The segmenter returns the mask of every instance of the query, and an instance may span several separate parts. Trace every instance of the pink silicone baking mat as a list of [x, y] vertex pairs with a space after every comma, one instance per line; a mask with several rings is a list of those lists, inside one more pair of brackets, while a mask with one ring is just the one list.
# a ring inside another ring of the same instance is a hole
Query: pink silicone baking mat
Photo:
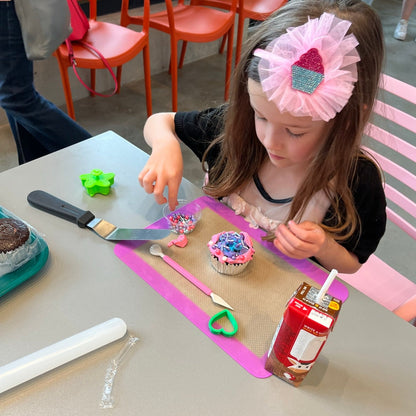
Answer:
[[[270, 373], [264, 369], [265, 358], [276, 327], [283, 313], [286, 301], [303, 280], [318, 287], [326, 280], [327, 273], [309, 261], [299, 261], [285, 257], [269, 242], [261, 240], [265, 234], [264, 230], [250, 228], [243, 217], [235, 215], [234, 211], [216, 200], [205, 196], [187, 204], [190, 211], [199, 205], [202, 211], [202, 218], [192, 233], [188, 234], [188, 244], [184, 249], [173, 246], [169, 248], [167, 243], [174, 238], [175, 234], [156, 242], [161, 245], [164, 252], [193, 274], [234, 307], [233, 314], [239, 325], [238, 333], [232, 338], [212, 334], [207, 326], [211, 317], [223, 309], [211, 301], [210, 297], [205, 295], [160, 259], [149, 254], [149, 247], [153, 242], [136, 241], [119, 243], [115, 247], [115, 254], [138, 275], [231, 357], [251, 374], [259, 378], [270, 377]], [[242, 273], [236, 276], [226, 276], [218, 274], [209, 264], [209, 253], [206, 246], [211, 235], [221, 231], [242, 230], [250, 233], [256, 253], [252, 261]], [[331, 295], [343, 301], [348, 298], [348, 289], [336, 279], [328, 291]], [[148, 228], [167, 228], [167, 222], [163, 217]]]

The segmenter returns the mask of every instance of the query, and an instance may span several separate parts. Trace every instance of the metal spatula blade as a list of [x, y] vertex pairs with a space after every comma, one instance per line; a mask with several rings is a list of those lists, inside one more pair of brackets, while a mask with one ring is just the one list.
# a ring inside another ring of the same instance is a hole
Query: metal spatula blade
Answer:
[[154, 240], [161, 239], [167, 236], [172, 232], [168, 229], [133, 229], [119, 228], [105, 220], [99, 218], [95, 218], [86, 225], [86, 226], [91, 229], [97, 234], [101, 237], [107, 240], [113, 241], [126, 240]]
[[166, 229], [132, 229], [120, 228], [102, 219], [96, 217], [89, 211], [85, 211], [70, 204], [46, 192], [39, 190], [31, 192], [26, 199], [32, 206], [76, 224], [82, 228], [86, 227], [91, 229], [98, 235], [104, 239], [112, 241], [129, 240], [155, 240], [163, 238], [170, 234], [172, 230]]

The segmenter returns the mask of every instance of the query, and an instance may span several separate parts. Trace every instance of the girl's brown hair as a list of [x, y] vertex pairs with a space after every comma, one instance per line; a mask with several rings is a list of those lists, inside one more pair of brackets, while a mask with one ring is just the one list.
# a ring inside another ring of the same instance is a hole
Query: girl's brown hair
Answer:
[[357, 65], [358, 77], [352, 96], [344, 108], [329, 124], [329, 133], [325, 142], [310, 165], [305, 181], [301, 185], [294, 197], [288, 219], [299, 220], [312, 196], [322, 189], [328, 195], [334, 217], [331, 220], [331, 227], [324, 227], [339, 240], [347, 239], [359, 225], [351, 189], [358, 159], [366, 156], [359, 150], [364, 127], [369, 119], [377, 92], [384, 55], [383, 33], [380, 19], [371, 7], [359, 0], [292, 0], [259, 25], [256, 31], [246, 43], [244, 52], [234, 74], [229, 103], [224, 106], [225, 122], [223, 132], [211, 145], [221, 145], [221, 154], [215, 165], [209, 171], [209, 182], [204, 188], [206, 193], [217, 198], [223, 197], [239, 190], [253, 177], [267, 157], [264, 147], [256, 137], [253, 108], [251, 108], [247, 88], [248, 78], [259, 81], [258, 68], [258, 59], [252, 55], [256, 48], [264, 49], [272, 40], [286, 32], [286, 28], [299, 26], [307, 22], [309, 18], [318, 18], [325, 12], [331, 13], [352, 23], [349, 32], [354, 34], [360, 44], [356, 47], [361, 58]]

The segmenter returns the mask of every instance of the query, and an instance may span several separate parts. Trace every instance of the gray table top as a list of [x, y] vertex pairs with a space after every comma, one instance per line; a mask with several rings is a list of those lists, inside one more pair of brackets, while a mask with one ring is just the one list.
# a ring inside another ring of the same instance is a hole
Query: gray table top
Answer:
[[[140, 338], [117, 375], [114, 391], [115, 407], [105, 411], [113, 415], [216, 415], [272, 415], [327, 414], [350, 415], [360, 412], [366, 415], [406, 415], [415, 413], [416, 361], [414, 357], [416, 342], [416, 329], [352, 288], [334, 330], [312, 370], [300, 387], [295, 388], [275, 377], [258, 379], [250, 375], [114, 255], [114, 243], [104, 241], [93, 233], [31, 207], [26, 200], [27, 194], [35, 189], [42, 189], [86, 209], [121, 227], [144, 227], [161, 217], [161, 207], [138, 185], [137, 176], [148, 155], [111, 131], [89, 140], [0, 174], [1, 188], [0, 205], [34, 226], [44, 237], [50, 249], [50, 257], [44, 268], [34, 277], [0, 299], [0, 367], [17, 359], [114, 317], [122, 318], [127, 324], [129, 334]], [[99, 415], [104, 411], [99, 406], [106, 368], [127, 341], [125, 337], [3, 393], [0, 397], [0, 414], [5, 415]], [[79, 175], [94, 169], [116, 173], [116, 182], [110, 195], [89, 197], [80, 185]], [[201, 191], [185, 179], [181, 185], [180, 196], [190, 200], [201, 195]]]

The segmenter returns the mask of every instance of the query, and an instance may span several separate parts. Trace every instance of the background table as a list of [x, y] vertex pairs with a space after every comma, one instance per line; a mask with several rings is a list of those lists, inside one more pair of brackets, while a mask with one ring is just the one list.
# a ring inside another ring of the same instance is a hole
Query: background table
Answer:
[[[104, 241], [92, 232], [33, 208], [26, 201], [27, 194], [34, 189], [42, 189], [85, 209], [121, 227], [144, 227], [161, 217], [161, 207], [156, 205], [151, 195], [146, 195], [137, 182], [137, 176], [147, 157], [145, 153], [112, 132], [108, 132], [76, 145], [0, 174], [1, 189], [0, 204], [35, 227], [49, 244], [50, 258], [41, 272], [21, 286], [0, 299], [0, 366], [114, 317], [121, 317], [127, 324], [129, 334], [140, 338], [116, 376], [114, 390], [115, 408], [103, 411], [99, 406], [106, 368], [125, 343], [126, 337], [0, 395], [0, 412], [1, 416], [54, 415], [100, 415], [104, 412], [113, 415], [271, 415], [330, 414], [401, 415], [414, 414], [416, 409], [416, 362], [415, 357], [416, 329], [352, 288], [333, 332], [313, 369], [299, 388], [295, 388], [275, 377], [257, 379], [249, 374], [195, 327], [114, 255], [114, 243]], [[115, 184], [110, 195], [89, 197], [80, 184], [79, 175], [94, 169], [116, 173]], [[184, 179], [179, 196], [190, 199], [202, 195], [200, 190]]]

